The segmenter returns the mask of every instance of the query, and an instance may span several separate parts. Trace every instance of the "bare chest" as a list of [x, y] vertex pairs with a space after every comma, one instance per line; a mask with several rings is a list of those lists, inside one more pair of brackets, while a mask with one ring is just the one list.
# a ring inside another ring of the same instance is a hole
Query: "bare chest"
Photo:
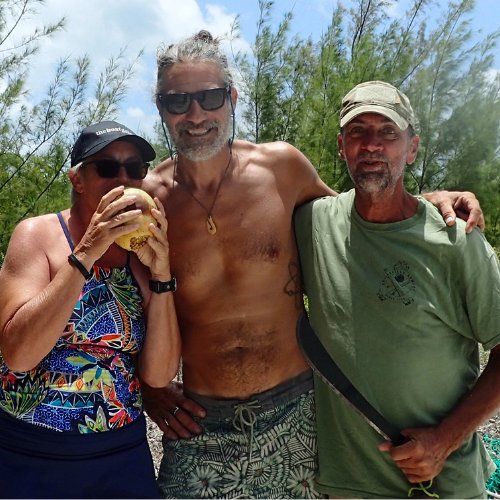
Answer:
[[208, 213], [186, 193], [181, 193], [167, 205], [168, 229], [172, 270], [176, 274], [179, 284], [179, 300], [187, 307], [201, 301], [217, 301], [225, 297], [242, 295], [242, 290], [253, 291], [269, 283], [274, 279], [285, 280], [289, 264], [296, 256], [292, 227], [293, 203], [283, 199], [277, 189], [253, 188], [221, 191], [211, 215], [216, 231], [211, 233], [207, 225]]

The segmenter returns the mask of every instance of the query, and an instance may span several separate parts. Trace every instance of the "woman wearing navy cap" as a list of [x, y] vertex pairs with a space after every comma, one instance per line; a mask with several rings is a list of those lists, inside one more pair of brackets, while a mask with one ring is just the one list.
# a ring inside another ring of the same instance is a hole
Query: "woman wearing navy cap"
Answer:
[[147, 141], [117, 122], [102, 122], [83, 129], [73, 149], [68, 175], [73, 187], [73, 203], [70, 209], [24, 220], [14, 229], [0, 274], [0, 349], [4, 360], [0, 368], [0, 495], [5, 498], [159, 498], [153, 464], [147, 441], [139, 379], [158, 388], [164, 386], [176, 375], [180, 353], [180, 341], [172, 294], [176, 282], [170, 271], [167, 223], [163, 207], [157, 198], [151, 213], [157, 224], [150, 224], [151, 235], [144, 246], [131, 253], [114, 244], [115, 239], [136, 229], [141, 209], [130, 209], [139, 200], [134, 196], [123, 195], [125, 187], [140, 187], [155, 153]]

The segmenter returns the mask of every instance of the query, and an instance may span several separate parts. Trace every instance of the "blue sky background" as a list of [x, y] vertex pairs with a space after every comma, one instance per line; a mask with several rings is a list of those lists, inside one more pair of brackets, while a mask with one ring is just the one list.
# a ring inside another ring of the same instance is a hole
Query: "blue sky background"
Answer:
[[[68, 55], [75, 58], [87, 52], [91, 59], [94, 76], [98, 75], [111, 55], [117, 55], [121, 48], [126, 47], [125, 54], [131, 61], [142, 48], [144, 53], [136, 68], [136, 76], [130, 83], [128, 98], [121, 104], [119, 120], [137, 132], [151, 134], [158, 115], [152, 97], [154, 92], [156, 48], [163, 43], [171, 43], [202, 29], [207, 29], [217, 36], [227, 34], [234, 19], [238, 14], [242, 37], [233, 47], [234, 50], [248, 50], [254, 39], [259, 12], [258, 0], [46, 0], [37, 15], [32, 17], [23, 27], [23, 33], [17, 33], [18, 38], [44, 23], [54, 22], [64, 15], [67, 20], [66, 30], [42, 42], [40, 51], [31, 68], [28, 83], [31, 94], [28, 99], [44, 94], [53, 76], [57, 62]], [[317, 40], [329, 25], [333, 9], [337, 4], [337, 0], [274, 0], [273, 19], [278, 24], [286, 11], [293, 11], [292, 32]], [[476, 0], [472, 29], [483, 32], [478, 38], [500, 27], [500, 0]], [[389, 10], [390, 16], [401, 16], [404, 12], [407, 0], [394, 0]], [[495, 69], [500, 73], [500, 47], [496, 48]], [[435, 1], [436, 14], [448, 3]], [[350, 0], [341, 0], [343, 5], [349, 6]]]

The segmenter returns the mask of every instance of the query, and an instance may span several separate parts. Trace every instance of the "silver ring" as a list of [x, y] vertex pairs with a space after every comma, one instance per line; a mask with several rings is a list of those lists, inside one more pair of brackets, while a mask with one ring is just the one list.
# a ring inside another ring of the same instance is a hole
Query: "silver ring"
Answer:
[[181, 407], [177, 406], [173, 409], [172, 414], [173, 415], [175, 416], [176, 414], [180, 409], [180, 408]]

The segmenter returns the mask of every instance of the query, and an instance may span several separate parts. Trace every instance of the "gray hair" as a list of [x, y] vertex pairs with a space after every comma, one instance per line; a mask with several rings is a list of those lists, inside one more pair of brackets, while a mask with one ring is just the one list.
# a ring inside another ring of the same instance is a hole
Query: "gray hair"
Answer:
[[165, 47], [160, 47], [157, 52], [157, 92], [161, 91], [160, 85], [165, 71], [172, 66], [177, 63], [196, 61], [211, 62], [216, 64], [220, 67], [225, 85], [233, 86], [233, 78], [229, 69], [227, 57], [220, 48], [220, 39], [215, 39], [206, 29], [201, 31], [183, 40], [176, 44], [172, 44]]

